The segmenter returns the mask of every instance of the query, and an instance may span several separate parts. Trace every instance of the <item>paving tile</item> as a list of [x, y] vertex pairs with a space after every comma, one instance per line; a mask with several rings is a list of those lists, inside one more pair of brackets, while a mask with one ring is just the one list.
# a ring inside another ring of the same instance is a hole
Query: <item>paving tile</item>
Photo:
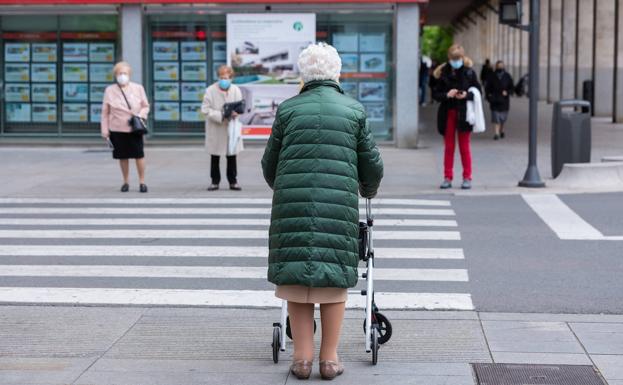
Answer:
[[576, 353], [580, 354], [584, 353], [582, 347], [566, 324], [561, 322], [539, 322], [517, 321], [482, 321], [483, 327], [490, 348], [492, 352], [512, 352], [535, 353]]
[[97, 359], [97, 357], [83, 358], [19, 357], [0, 357], [0, 382], [2, 385], [47, 384], [67, 384], [73, 381]]
[[554, 322], [586, 322], [609, 323], [623, 323], [623, 315], [593, 314], [564, 314], [530, 313], [507, 313], [485, 312], [478, 313], [481, 320], [516, 321], [531, 321]]
[[553, 353], [532, 353], [510, 352], [492, 352], [494, 362], [499, 363], [535, 364], [558, 365], [593, 365], [587, 355], [583, 354]]
[[605, 378], [610, 382], [610, 380], [618, 380], [623, 382], [623, 355], [591, 355], [591, 357], [595, 363], [597, 367], [602, 373]]
[[623, 354], [623, 324], [605, 323], [571, 323], [570, 326], [589, 354]]
[[72, 307], [58, 307], [52, 306], [38, 307], [24, 306], [8, 306], [1, 309], [0, 316], [0, 356], [15, 356], [38, 357], [46, 356], [63, 357], [77, 357], [98, 356], [102, 354], [134, 324], [141, 316], [145, 310], [138, 308]]
[[[216, 359], [247, 360], [270, 360], [272, 355], [270, 344], [272, 340], [272, 320], [264, 321], [251, 316], [241, 316], [233, 323], [229, 317], [219, 317], [213, 313], [187, 313], [179, 317], [175, 313], [149, 312], [107, 353], [106, 358], [129, 359], [206, 359], [212, 356]], [[473, 320], [413, 320], [391, 319], [394, 331], [392, 339], [380, 349], [380, 361], [425, 362], [489, 362], [490, 358], [479, 321]], [[363, 320], [359, 319], [346, 319], [343, 326], [339, 355], [345, 361], [370, 361], [372, 356], [364, 351]], [[287, 351], [281, 355], [287, 360], [291, 354], [292, 346], [288, 340]], [[318, 349], [320, 333], [316, 332], [316, 349]]]

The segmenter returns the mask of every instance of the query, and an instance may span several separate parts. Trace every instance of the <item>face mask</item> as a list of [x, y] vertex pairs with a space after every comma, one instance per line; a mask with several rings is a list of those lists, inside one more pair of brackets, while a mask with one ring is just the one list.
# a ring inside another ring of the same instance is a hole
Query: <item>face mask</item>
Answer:
[[229, 88], [231, 84], [231, 80], [229, 79], [220, 79], [218, 83], [220, 88], [224, 90], [230, 89]]
[[125, 85], [129, 83], [129, 76], [125, 74], [120, 74], [122, 75], [118, 75], [116, 79], [117, 79], [117, 82], [121, 85]]
[[463, 65], [463, 60], [461, 59], [457, 59], [459, 60], [450, 60], [450, 65], [451, 65], [453, 69], [458, 69], [462, 67]]
[[503, 72], [504, 70], [504, 68], [497, 68], [496, 71], [499, 72]]

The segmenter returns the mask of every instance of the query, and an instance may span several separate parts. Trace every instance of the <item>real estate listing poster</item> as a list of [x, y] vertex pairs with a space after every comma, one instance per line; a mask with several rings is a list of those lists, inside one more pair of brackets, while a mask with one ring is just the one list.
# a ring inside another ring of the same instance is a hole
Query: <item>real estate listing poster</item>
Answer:
[[199, 122], [204, 121], [204, 117], [201, 111], [201, 103], [182, 103], [181, 106], [181, 120], [187, 122]]
[[8, 102], [30, 102], [30, 83], [5, 83], [5, 100]]
[[56, 43], [32, 43], [32, 62], [57, 62], [57, 47]]
[[63, 82], [86, 82], [88, 79], [88, 64], [78, 63], [69, 64], [65, 63], [63, 66]]
[[30, 43], [5, 43], [5, 54], [4, 61], [9, 62], [30, 62]]
[[49, 123], [53, 123], [57, 121], [57, 105], [52, 103], [42, 104], [36, 103], [32, 105], [32, 121], [34, 122]]
[[63, 43], [63, 62], [84, 62], [88, 61], [89, 54], [88, 45], [87, 43]]
[[89, 43], [89, 60], [92, 62], [114, 62], [115, 45], [112, 43]]
[[25, 63], [5, 63], [5, 76], [4, 80], [7, 82], [26, 82], [30, 81], [30, 65]]
[[56, 84], [36, 83], [32, 83], [32, 102], [44, 102], [53, 103], [57, 101], [56, 91], [57, 92]]
[[56, 82], [57, 78], [56, 65], [55, 63], [32, 63], [32, 82]]
[[247, 111], [239, 117], [243, 125], [243, 134], [255, 137], [266, 137], [270, 132], [277, 108], [280, 103], [298, 93], [300, 80], [297, 63], [300, 52], [316, 40], [316, 15], [312, 13], [288, 13], [278, 14], [267, 13], [263, 14], [227, 14], [227, 63], [239, 74], [236, 78], [246, 102]]
[[89, 80], [92, 82], [105, 82], [112, 83], [114, 79], [113, 68], [113, 64], [93, 64], [93, 63], [89, 65]]
[[202, 42], [181, 42], [181, 59], [184, 61], [205, 61], [207, 57], [207, 51], [205, 42], [201, 41]]
[[190, 83], [186, 82], [181, 84], [181, 97], [183, 101], [191, 101], [198, 102], [202, 101], [205, 93], [206, 87], [205, 83], [197, 82]]
[[156, 102], [154, 109], [155, 110], [154, 115], [155, 120], [160, 121], [179, 121], [180, 115], [179, 107], [179, 103], [163, 102]]
[[62, 109], [62, 118], [64, 122], [88, 122], [88, 104], [84, 103], [85, 104], [64, 103]]
[[6, 110], [6, 118], [8, 122], [31, 122], [31, 103], [7, 103], [5, 108]]

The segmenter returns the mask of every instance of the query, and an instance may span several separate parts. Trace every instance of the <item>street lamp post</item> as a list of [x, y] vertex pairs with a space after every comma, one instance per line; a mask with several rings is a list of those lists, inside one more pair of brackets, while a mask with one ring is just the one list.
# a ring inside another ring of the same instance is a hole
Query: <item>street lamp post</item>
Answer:
[[538, 188], [545, 187], [545, 183], [541, 179], [537, 164], [537, 135], [538, 113], [539, 79], [538, 64], [539, 66], [539, 58], [540, 10], [540, 0], [530, 0], [530, 20], [528, 28], [529, 34], [529, 48], [530, 52], [529, 63], [529, 159], [528, 166], [523, 179], [519, 183], [520, 187]]

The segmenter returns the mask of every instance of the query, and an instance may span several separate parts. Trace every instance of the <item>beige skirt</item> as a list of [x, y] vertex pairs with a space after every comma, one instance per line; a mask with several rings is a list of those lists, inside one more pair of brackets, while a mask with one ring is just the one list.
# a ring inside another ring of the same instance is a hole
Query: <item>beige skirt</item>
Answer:
[[348, 293], [346, 288], [322, 287], [309, 287], [297, 285], [281, 285], [276, 287], [275, 292], [276, 297], [292, 302], [301, 303], [316, 303], [320, 304], [346, 302]]

